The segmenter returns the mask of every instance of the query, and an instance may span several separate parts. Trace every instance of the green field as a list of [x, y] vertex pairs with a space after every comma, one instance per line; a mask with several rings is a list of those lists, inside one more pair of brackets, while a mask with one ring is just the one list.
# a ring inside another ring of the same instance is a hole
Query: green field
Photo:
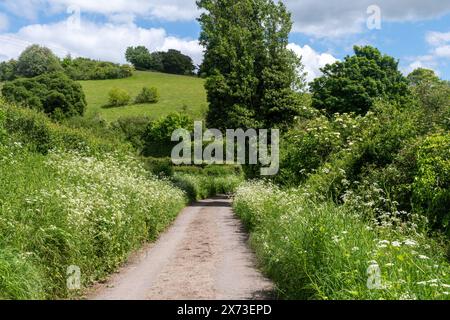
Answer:
[[[88, 105], [86, 116], [92, 116], [96, 114], [100, 114], [102, 118], [110, 122], [122, 117], [143, 116], [147, 116], [155, 119], [175, 111], [184, 112], [196, 119], [203, 119], [207, 108], [206, 93], [204, 87], [204, 80], [196, 77], [173, 75], [160, 73], [136, 71], [132, 77], [124, 79], [108, 80], [80, 81], [87, 98]], [[129, 105], [124, 107], [112, 108], [105, 108], [108, 102], [108, 92], [115, 87], [127, 90], [131, 95], [133, 99], [140, 91], [144, 86], [151, 87], [155, 87], [159, 90], [160, 96], [159, 102], [155, 104], [149, 104]]]

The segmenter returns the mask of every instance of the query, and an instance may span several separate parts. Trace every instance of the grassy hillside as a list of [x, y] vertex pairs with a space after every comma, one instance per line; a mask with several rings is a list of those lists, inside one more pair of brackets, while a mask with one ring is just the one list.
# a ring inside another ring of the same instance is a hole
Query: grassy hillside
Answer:
[[[134, 116], [147, 116], [153, 118], [158, 118], [174, 111], [184, 112], [196, 119], [201, 119], [207, 108], [206, 95], [204, 88], [204, 80], [199, 78], [151, 72], [136, 71], [132, 77], [124, 79], [108, 80], [80, 81], [86, 95], [88, 103], [88, 107], [86, 115], [89, 116], [99, 113], [106, 121], [114, 121], [121, 117]], [[125, 107], [113, 108], [104, 108], [108, 101], [108, 93], [112, 88], [117, 87], [128, 91], [133, 98], [137, 95], [144, 86], [150, 87], [156, 87], [159, 91], [161, 97], [159, 102], [155, 104], [150, 104], [130, 105]]]

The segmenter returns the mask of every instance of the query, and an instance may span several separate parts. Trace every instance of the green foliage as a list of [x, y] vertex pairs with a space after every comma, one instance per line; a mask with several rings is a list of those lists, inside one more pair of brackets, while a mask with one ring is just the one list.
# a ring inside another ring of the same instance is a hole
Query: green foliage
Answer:
[[192, 58], [188, 56], [181, 53], [179, 50], [170, 49], [166, 52], [157, 52], [152, 55], [158, 59], [159, 56], [162, 63], [163, 68], [161, 71], [166, 73], [184, 75], [193, 75], [195, 68]]
[[74, 80], [94, 80], [117, 79], [131, 77], [133, 73], [133, 68], [128, 65], [122, 65], [109, 62], [99, 61], [86, 58], [77, 58], [73, 59], [69, 56], [63, 59], [62, 64], [64, 70], [69, 77]]
[[9, 61], [5, 61], [0, 63], [0, 82], [7, 81], [11, 81], [17, 78], [17, 61], [15, 60], [11, 60]]
[[145, 158], [144, 162], [145, 164], [145, 168], [149, 171], [156, 176], [161, 177], [172, 177], [174, 174], [174, 170], [171, 159], [169, 158]]
[[136, 150], [141, 151], [144, 147], [144, 135], [148, 126], [150, 119], [145, 117], [127, 117], [125, 118], [119, 118], [118, 120], [111, 124], [112, 129], [120, 134], [126, 141], [131, 143]]
[[191, 202], [218, 195], [232, 194], [242, 182], [243, 180], [242, 176], [234, 175], [217, 176], [213, 177], [205, 175], [192, 174], [180, 173], [176, 173], [172, 180], [175, 185], [182, 190], [184, 190]]
[[[98, 114], [107, 121], [112, 122], [116, 121], [120, 118], [139, 117], [145, 117], [155, 120], [174, 112], [181, 112], [188, 115], [197, 120], [203, 120], [205, 112], [208, 108], [204, 86], [204, 80], [196, 77], [191, 77], [152, 72], [140, 71], [135, 71], [132, 77], [123, 79], [113, 80], [106, 80], [84, 81], [80, 82], [86, 95], [88, 103], [87, 116], [91, 117]], [[161, 98], [157, 103], [149, 104], [136, 104], [130, 105], [125, 108], [104, 108], [108, 103], [108, 93], [111, 88], [118, 87], [127, 90], [132, 97], [136, 97], [141, 91], [142, 87], [154, 86], [160, 94]], [[182, 110], [184, 105], [187, 106], [186, 110]]]
[[131, 100], [131, 96], [130, 95], [126, 90], [122, 89], [116, 87], [111, 89], [108, 94], [109, 98], [108, 105], [108, 107], [118, 107], [125, 106], [129, 104]]
[[30, 78], [38, 76], [47, 73], [59, 72], [63, 70], [62, 69], [59, 59], [55, 56], [51, 50], [45, 47], [42, 47], [38, 45], [31, 45], [22, 52], [18, 59], [16, 67], [17, 75]]
[[126, 60], [131, 63], [139, 70], [150, 70], [167, 73], [183, 75], [193, 75], [194, 73], [195, 67], [191, 58], [177, 50], [171, 49], [166, 52], [156, 52], [150, 53], [146, 47], [142, 46], [130, 47], [126, 49]]
[[450, 237], [450, 134], [446, 131], [445, 133], [433, 135], [428, 137], [419, 148], [417, 161], [418, 165], [418, 174], [413, 185], [414, 202], [417, 210], [424, 213], [435, 227], [446, 231]]
[[448, 117], [450, 114], [450, 86], [448, 82], [443, 81], [437, 77], [434, 71], [420, 68], [415, 70], [407, 76], [413, 91], [421, 107], [422, 114], [421, 119], [421, 128], [428, 130], [432, 129], [436, 125], [445, 125], [448, 121]]
[[237, 2], [228, 0], [224, 1], [201, 0], [197, 2], [200, 9], [204, 10], [199, 20], [202, 28], [200, 42], [205, 48], [205, 57], [199, 73], [207, 77], [206, 86], [210, 108], [207, 118], [208, 126], [221, 129], [232, 128], [270, 128], [277, 126], [284, 128], [290, 125], [302, 106], [302, 96], [296, 90], [304, 88], [304, 78], [300, 61], [293, 52], [287, 49], [289, 32], [292, 26], [291, 17], [282, 3], [275, 4], [272, 0], [243, 1]]
[[[360, 300], [448, 299], [448, 287], [450, 280], [450, 266], [447, 261], [445, 249], [437, 242], [428, 238], [418, 227], [424, 223], [418, 215], [410, 216], [408, 222], [404, 222], [403, 217], [393, 212], [384, 216], [378, 220], [367, 220], [358, 210], [345, 206], [338, 206], [327, 201], [316, 201], [301, 190], [281, 190], [275, 186], [262, 183], [248, 183], [237, 190], [234, 199], [234, 209], [251, 231], [251, 244], [255, 250], [265, 272], [275, 282], [280, 296], [287, 299]], [[379, 268], [381, 284], [377, 289], [370, 289], [368, 271], [371, 266]]]
[[7, 102], [31, 108], [45, 113], [55, 118], [61, 118], [79, 115], [83, 115], [86, 107], [86, 101], [84, 93], [80, 85], [72, 80], [62, 73], [47, 73], [34, 78], [26, 79], [24, 78], [5, 83], [2, 88], [2, 94]]
[[143, 46], [139, 46], [135, 47], [128, 47], [125, 54], [127, 61], [134, 65], [135, 68], [139, 70], [160, 70], [162, 67], [162, 63], [160, 60], [154, 59], [154, 56], [152, 56], [147, 48]]
[[150, 103], [156, 103], [158, 102], [160, 97], [157, 88], [153, 87], [147, 88], [149, 87], [144, 87], [137, 97], [135, 99], [135, 103], [139, 104]]
[[82, 286], [86, 287], [95, 281], [103, 279], [121, 265], [133, 251], [139, 248], [143, 242], [153, 240], [172, 222], [186, 202], [184, 193], [169, 182], [150, 177], [137, 160], [123, 153], [103, 154], [94, 157], [82, 155], [76, 152], [52, 152], [46, 156], [30, 153], [16, 144], [11, 144], [0, 156], [0, 201], [2, 205], [0, 209], [0, 299], [57, 299], [74, 297], [81, 292], [68, 291], [66, 283], [68, 266], [75, 265], [81, 268]]
[[128, 152], [131, 148], [111, 134], [106, 137], [101, 137], [88, 128], [72, 128], [52, 122], [44, 115], [33, 110], [8, 106], [0, 103], [1, 107], [0, 110], [5, 113], [4, 127], [8, 135], [12, 136], [14, 140], [19, 142], [26, 146], [28, 150], [45, 154], [54, 149], [67, 150], [75, 150], [89, 155], [106, 153], [116, 151]]
[[323, 76], [316, 79], [310, 84], [312, 95], [313, 107], [320, 110], [326, 110], [329, 114], [340, 113], [350, 113], [365, 114], [372, 109], [375, 103], [380, 100], [384, 100], [402, 105], [406, 103], [411, 103], [410, 94], [407, 81], [398, 69], [398, 62], [393, 58], [386, 55], [382, 55], [378, 49], [369, 46], [363, 47], [354, 46], [355, 56], [347, 56], [344, 61], [325, 66], [322, 70]]
[[171, 149], [179, 142], [172, 142], [171, 139], [173, 132], [178, 129], [185, 129], [189, 131], [193, 131], [193, 121], [189, 116], [178, 113], [173, 113], [156, 121], [151, 122], [148, 126], [144, 135], [144, 139], [145, 143], [143, 151], [143, 156], [162, 157], [166, 157], [171, 155]]

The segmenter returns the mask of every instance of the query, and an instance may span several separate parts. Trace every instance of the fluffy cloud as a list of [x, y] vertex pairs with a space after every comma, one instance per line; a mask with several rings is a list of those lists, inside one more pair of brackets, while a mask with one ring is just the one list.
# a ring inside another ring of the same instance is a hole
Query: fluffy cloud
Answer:
[[196, 6], [195, 1], [177, 0], [76, 0], [3, 0], [3, 7], [14, 15], [25, 17], [29, 19], [36, 19], [41, 12], [52, 13], [59, 13], [74, 9], [79, 10], [83, 13], [91, 13], [112, 16], [118, 14], [122, 14], [161, 19], [169, 21], [192, 20], [199, 14]]
[[318, 77], [322, 74], [320, 70], [323, 67], [328, 64], [332, 64], [338, 60], [330, 54], [326, 53], [319, 53], [314, 50], [310, 46], [306, 45], [302, 47], [296, 44], [292, 43], [288, 47], [296, 53], [300, 57], [302, 57], [302, 61], [305, 66], [305, 70], [308, 74], [307, 77], [307, 81], [309, 82]]
[[417, 68], [425, 68], [434, 70], [439, 73], [438, 69], [441, 64], [446, 63], [446, 60], [450, 59], [450, 32], [439, 32], [431, 31], [433, 32], [428, 32], [425, 39], [430, 47], [427, 55], [420, 56], [407, 58], [409, 60], [409, 64], [404, 70], [405, 73], [408, 73], [412, 71]]
[[0, 56], [14, 59], [27, 46], [33, 43], [44, 45], [52, 49], [57, 55], [62, 56], [70, 53], [74, 56], [83, 56], [92, 58], [117, 62], [125, 62], [124, 51], [128, 46], [145, 45], [151, 50], [166, 50], [170, 48], [177, 49], [192, 57], [197, 64], [201, 63], [203, 51], [197, 41], [189, 39], [184, 39], [168, 36], [164, 29], [148, 29], [139, 27], [132, 23], [120, 24], [96, 24], [92, 22], [84, 21], [77, 25], [72, 19], [45, 25], [37, 24], [27, 26], [12, 34], [0, 34], [0, 41], [2, 45], [0, 49]]
[[366, 22], [368, 17], [367, 8], [375, 3], [381, 10], [381, 15], [382, 21], [400, 22], [409, 21], [416, 21], [428, 19], [444, 15], [450, 11], [450, 1], [434, 0], [398, 0], [394, 1], [390, 0], [379, 0], [375, 2], [372, 0], [330, 0], [326, 1], [308, 0], [285, 0], [286, 6], [293, 12], [294, 28], [295, 31], [318, 37], [335, 37], [348, 35], [362, 32], [366, 27]]

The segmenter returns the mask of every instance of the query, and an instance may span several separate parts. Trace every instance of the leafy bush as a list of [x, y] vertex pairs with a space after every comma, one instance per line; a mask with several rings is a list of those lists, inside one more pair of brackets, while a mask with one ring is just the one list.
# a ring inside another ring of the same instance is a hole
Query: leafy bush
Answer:
[[[367, 220], [351, 207], [337, 205], [327, 201], [316, 201], [301, 190], [291, 190], [283, 191], [272, 185], [252, 182], [240, 187], [237, 191], [234, 200], [234, 209], [251, 231], [251, 241], [267, 275], [275, 281], [281, 297], [289, 299], [310, 299], [341, 300], [368, 299], [372, 300], [385, 299], [448, 299], [450, 280], [450, 267], [445, 256], [446, 252], [441, 245], [424, 234], [421, 227], [425, 223], [418, 215], [410, 216], [406, 223], [400, 213], [386, 213], [381, 219]], [[372, 289], [367, 285], [377, 283], [371, 281], [368, 270], [380, 270], [380, 282], [378, 288]]]
[[417, 163], [418, 163], [418, 174], [415, 180], [413, 187], [414, 202], [418, 211], [425, 213], [435, 227], [439, 229], [446, 230], [450, 237], [450, 135], [447, 131], [446, 133], [429, 136], [419, 148]]
[[0, 108], [5, 114], [4, 126], [8, 134], [14, 137], [15, 140], [27, 146], [28, 149], [39, 153], [46, 154], [53, 149], [74, 150], [90, 155], [106, 153], [116, 151], [129, 151], [130, 147], [112, 135], [103, 138], [95, 134], [89, 128], [72, 128], [52, 122], [43, 114], [33, 110], [8, 106], [0, 102]]
[[9, 61], [5, 61], [0, 63], [0, 82], [7, 81], [11, 81], [17, 78], [17, 61], [15, 60], [11, 60]]
[[142, 154], [145, 156], [160, 157], [166, 157], [171, 156], [172, 149], [177, 143], [171, 142], [171, 137], [174, 131], [181, 128], [189, 131], [193, 131], [193, 122], [191, 118], [185, 115], [178, 113], [173, 113], [149, 124], [144, 135], [144, 140], [145, 142]]
[[382, 100], [386, 100], [392, 103], [402, 104], [411, 103], [412, 99], [407, 80], [398, 69], [398, 62], [393, 58], [389, 56], [381, 54], [379, 50], [370, 46], [362, 47], [354, 46], [355, 56], [348, 56], [342, 61], [324, 67], [323, 70], [324, 75], [314, 80], [311, 85], [313, 107], [320, 110], [325, 109], [329, 114], [354, 112], [358, 114], [365, 114], [372, 109], [375, 102]]
[[62, 64], [64, 70], [71, 79], [76, 80], [94, 80], [117, 79], [131, 77], [133, 73], [133, 68], [128, 65], [121, 65], [110, 62], [98, 61], [86, 58], [77, 58], [73, 59], [69, 56], [63, 59]]
[[135, 103], [137, 104], [152, 103], [157, 103], [159, 100], [159, 94], [157, 88], [152, 87], [150, 88], [144, 87], [135, 99]]
[[59, 60], [53, 53], [50, 49], [36, 45], [31, 45], [22, 52], [18, 59], [16, 67], [17, 75], [20, 76], [32, 78], [43, 74], [50, 73], [58, 72], [63, 71]]
[[144, 162], [145, 164], [145, 168], [149, 171], [156, 176], [161, 177], [172, 177], [174, 173], [174, 169], [170, 158], [145, 158]]
[[83, 91], [81, 85], [70, 79], [64, 73], [55, 73], [51, 74], [44, 74], [35, 78], [25, 79], [19, 79], [3, 84], [2, 93], [6, 101], [10, 103], [42, 111], [51, 116], [59, 119], [84, 114], [86, 107], [86, 99]]
[[125, 90], [118, 88], [114, 88], [109, 91], [108, 95], [109, 97], [109, 101], [108, 106], [111, 107], [118, 107], [125, 106], [129, 104], [131, 100], [131, 97], [129, 93]]
[[171, 49], [166, 52], [155, 52], [151, 53], [145, 46], [138, 46], [136, 47], [128, 47], [125, 54], [127, 61], [133, 64], [136, 69], [143, 70], [151, 70], [161, 72], [184, 75], [190, 75], [194, 74], [195, 67], [191, 58], [177, 50]]
[[234, 175], [220, 176], [212, 177], [204, 175], [179, 173], [176, 172], [172, 180], [175, 185], [186, 193], [191, 202], [221, 194], [232, 194], [242, 182], [243, 180], [242, 176]]
[[144, 147], [144, 135], [149, 124], [151, 122], [149, 118], [143, 117], [128, 117], [124, 118], [120, 118], [116, 121], [111, 124], [112, 129], [120, 134], [124, 139], [132, 144], [135, 149], [141, 152]]

